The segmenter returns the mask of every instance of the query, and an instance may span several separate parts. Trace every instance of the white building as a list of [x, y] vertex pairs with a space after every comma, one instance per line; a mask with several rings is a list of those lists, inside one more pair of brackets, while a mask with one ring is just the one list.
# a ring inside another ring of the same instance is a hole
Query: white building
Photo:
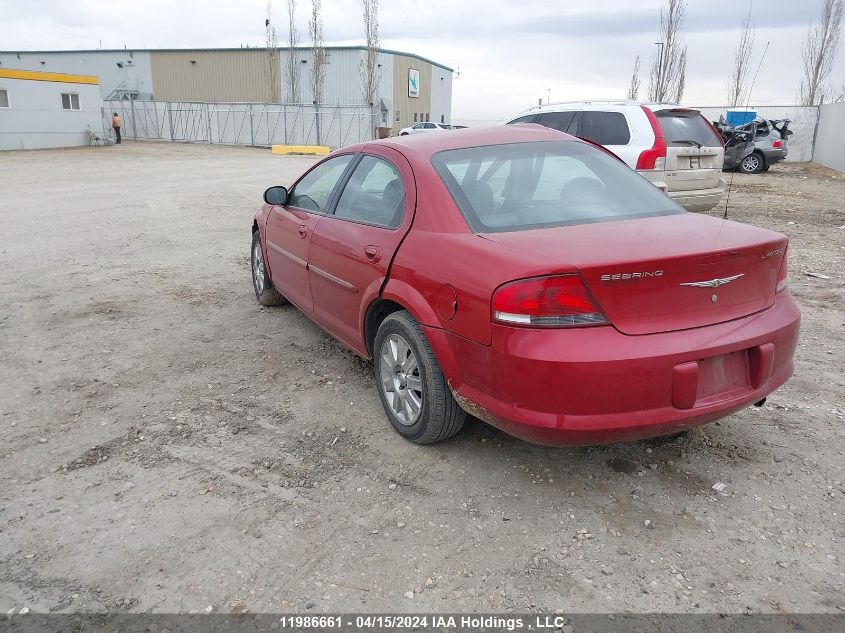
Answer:
[[[312, 104], [313, 96], [309, 79], [314, 49], [299, 46], [290, 55], [290, 49], [280, 48], [275, 51], [275, 61], [271, 62], [267, 50], [262, 48], [93, 50], [63, 51], [0, 51], [0, 67], [97, 75], [100, 80], [100, 96], [104, 99], [131, 99], [179, 102], [260, 102], [291, 103], [288, 67], [293, 59], [299, 103]], [[382, 113], [382, 125], [398, 130], [419, 121], [451, 122], [452, 69], [415, 54], [379, 48], [378, 57], [378, 107]], [[363, 102], [361, 68], [367, 49], [362, 46], [326, 47], [326, 59], [323, 104], [355, 105]], [[271, 66], [276, 68], [274, 80], [269, 73]]]
[[0, 150], [29, 149], [89, 145], [88, 126], [92, 128], [98, 135], [102, 136], [101, 100], [98, 80], [96, 76], [14, 69], [1, 66], [0, 71]]

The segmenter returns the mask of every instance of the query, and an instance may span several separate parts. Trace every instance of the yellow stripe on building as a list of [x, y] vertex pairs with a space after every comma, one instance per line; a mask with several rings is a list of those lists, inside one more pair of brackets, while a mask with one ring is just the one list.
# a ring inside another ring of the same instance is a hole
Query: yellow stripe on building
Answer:
[[99, 82], [96, 76], [48, 72], [10, 69], [0, 68], [0, 78], [55, 82], [65, 83], [88, 84], [97, 85]]

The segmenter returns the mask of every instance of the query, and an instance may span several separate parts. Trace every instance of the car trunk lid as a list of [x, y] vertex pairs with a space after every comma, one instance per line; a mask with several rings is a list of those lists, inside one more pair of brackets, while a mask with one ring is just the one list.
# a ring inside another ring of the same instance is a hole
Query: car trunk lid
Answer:
[[565, 271], [568, 267], [578, 270], [606, 316], [617, 329], [626, 334], [638, 335], [694, 328], [739, 318], [762, 310], [773, 305], [779, 269], [786, 249], [787, 239], [783, 235], [748, 225], [692, 214], [675, 215], [482, 235], [487, 239], [530, 251], [548, 258], [550, 273]]

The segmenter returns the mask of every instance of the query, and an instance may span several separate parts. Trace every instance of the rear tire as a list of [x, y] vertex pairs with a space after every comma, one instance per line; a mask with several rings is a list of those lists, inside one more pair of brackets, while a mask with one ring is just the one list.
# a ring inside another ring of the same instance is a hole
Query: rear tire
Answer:
[[431, 444], [450, 438], [459, 432], [463, 425], [467, 414], [457, 403], [448, 386], [437, 361], [421, 327], [407, 311], [398, 311], [388, 315], [379, 326], [373, 346], [374, 369], [379, 395], [386, 414], [395, 430], [409, 441], [423, 445]]
[[741, 160], [739, 167], [740, 171], [747, 174], [753, 174], [760, 173], [766, 167], [765, 160], [759, 152], [753, 152]]
[[277, 291], [273, 285], [266, 267], [259, 232], [255, 231], [253, 235], [251, 249], [251, 268], [253, 285], [257, 300], [261, 305], [268, 306], [276, 306], [286, 303], [286, 299]]

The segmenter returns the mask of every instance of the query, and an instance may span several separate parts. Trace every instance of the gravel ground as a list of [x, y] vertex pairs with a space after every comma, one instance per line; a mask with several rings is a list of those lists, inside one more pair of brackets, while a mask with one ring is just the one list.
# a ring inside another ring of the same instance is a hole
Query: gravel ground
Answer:
[[274, 156], [265, 150], [125, 142], [119, 147], [0, 153], [0, 429], [0, 610], [137, 612], [430, 611], [841, 612], [845, 609], [843, 427], [845, 404], [842, 265], [845, 254], [844, 176], [805, 164], [780, 165], [758, 176], [735, 175], [730, 217], [781, 231], [791, 236], [791, 288], [804, 313], [795, 377], [759, 410], [749, 409], [680, 438], [580, 449], [551, 449], [525, 444], [472, 419], [457, 439], [423, 449], [394, 434], [381, 410], [370, 369], [291, 307], [262, 308], [255, 302], [247, 263], [251, 220], [266, 185], [288, 183], [314, 160]]

